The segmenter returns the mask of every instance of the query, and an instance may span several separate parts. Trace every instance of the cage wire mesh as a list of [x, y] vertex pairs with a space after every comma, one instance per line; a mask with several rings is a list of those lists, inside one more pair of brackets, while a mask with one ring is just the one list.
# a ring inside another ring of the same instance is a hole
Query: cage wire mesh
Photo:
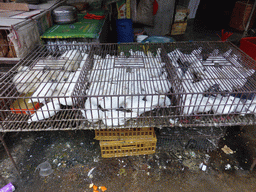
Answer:
[[48, 48], [49, 49], [52, 51], [55, 51], [55, 49], [60, 50], [64, 50], [64, 52], [67, 48], [66, 45], [68, 45], [72, 47], [74, 49], [80, 49], [80, 47], [85, 46], [87, 44], [97, 44], [98, 42], [98, 40], [97, 39], [83, 38], [71, 38], [73, 39], [67, 38], [63, 38], [57, 39], [59, 38], [55, 38], [53, 39], [42, 39], [44, 43], [45, 44], [49, 45]]
[[77, 126], [75, 119], [77, 119], [77, 110], [74, 109], [79, 99], [72, 96], [75, 85], [79, 81], [79, 77], [85, 64], [89, 51], [89, 45], [80, 46], [79, 49], [73, 45], [66, 45], [64, 51], [63, 46], [61, 48], [48, 46], [39, 46], [32, 52], [15, 65], [7, 74], [2, 77], [1, 82], [0, 95], [4, 102], [4, 104], [1, 110], [2, 127], [3, 131], [30, 131], [49, 130], [70, 129]]
[[[88, 57], [90, 64], [86, 70], [84, 79], [88, 79], [88, 84], [82, 84], [86, 90], [86, 99], [85, 103], [81, 103], [79, 107], [86, 110], [81, 110], [82, 114], [89, 122], [86, 126], [99, 128], [118, 127], [130, 128], [139, 127], [144, 127], [165, 126], [169, 125], [169, 118], [173, 112], [171, 103], [172, 95], [170, 92], [171, 83], [168, 79], [167, 69], [171, 72], [170, 66], [166, 65], [167, 61], [167, 56], [163, 49], [162, 44], [151, 44], [151, 46], [139, 44], [114, 44], [110, 45], [102, 46], [98, 49], [94, 49], [90, 57]], [[82, 92], [80, 91], [76, 93], [80, 98]]]
[[24, 58], [1, 78], [0, 91], [0, 97], [3, 103], [1, 110], [1, 132], [14, 131], [68, 130], [83, 129], [128, 128], [159, 127], [212, 127], [236, 125], [253, 124], [256, 103], [255, 96], [255, 62], [232, 44], [228, 42], [179, 42], [163, 44], [80, 44], [52, 45], [39, 46]]
[[177, 85], [173, 85], [174, 92], [178, 97], [178, 102], [177, 104], [180, 108], [180, 112], [178, 117], [179, 123], [195, 126], [193, 125], [198, 124], [209, 126], [220, 125], [241, 125], [252, 124], [254, 123], [255, 103], [254, 96], [255, 98], [255, 61], [249, 57], [232, 44], [228, 42], [193, 42], [191, 43], [185, 43], [165, 44], [165, 48], [166, 50], [179, 80]]

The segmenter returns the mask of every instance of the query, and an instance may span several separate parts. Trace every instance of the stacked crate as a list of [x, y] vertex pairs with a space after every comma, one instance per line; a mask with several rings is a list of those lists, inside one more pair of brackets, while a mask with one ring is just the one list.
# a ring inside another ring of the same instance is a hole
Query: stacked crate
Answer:
[[95, 139], [100, 141], [101, 154], [103, 158], [119, 157], [139, 155], [144, 155], [151, 154], [155, 153], [157, 140], [155, 135], [154, 128], [134, 128], [132, 129], [101, 129], [95, 130]]
[[173, 25], [172, 23], [171, 35], [180, 35], [185, 33], [187, 25], [187, 20], [189, 13], [189, 9], [185, 8], [181, 6], [177, 6], [176, 10]]

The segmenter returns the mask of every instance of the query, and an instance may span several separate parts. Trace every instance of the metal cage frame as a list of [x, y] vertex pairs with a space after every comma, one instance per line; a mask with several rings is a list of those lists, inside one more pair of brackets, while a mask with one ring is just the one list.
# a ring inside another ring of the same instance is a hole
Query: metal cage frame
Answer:
[[2, 103], [0, 110], [0, 132], [39, 131], [117, 128], [168, 127], [195, 127], [218, 126], [245, 125], [254, 124], [256, 103], [254, 99], [256, 83], [254, 77], [256, 62], [230, 42], [174, 42], [176, 43], [124, 44], [78, 44], [56, 45], [41, 45], [21, 60], [11, 69], [0, 78], [0, 99]]

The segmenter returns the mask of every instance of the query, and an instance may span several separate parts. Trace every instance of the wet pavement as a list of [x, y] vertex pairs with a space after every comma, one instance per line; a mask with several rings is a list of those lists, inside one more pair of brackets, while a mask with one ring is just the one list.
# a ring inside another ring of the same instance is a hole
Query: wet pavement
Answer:
[[[102, 158], [100, 151], [99, 141], [95, 140], [93, 131], [32, 132], [24, 133], [8, 133], [5, 137], [7, 144], [12, 155], [18, 167], [22, 177], [19, 177], [10, 160], [3, 149], [0, 153], [0, 187], [2, 187], [10, 182], [16, 187], [15, 191], [22, 192], [47, 192], [51, 191], [70, 192], [89, 192], [104, 191], [104, 187], [99, 190], [99, 186], [105, 186], [109, 192], [149, 192], [172, 191], [246, 191], [250, 192], [256, 190], [256, 168], [250, 170], [254, 157], [256, 157], [255, 132], [253, 127], [239, 128], [241, 127], [227, 127], [227, 134], [220, 139], [217, 149], [212, 150], [198, 149], [191, 140], [183, 147], [175, 149], [161, 143], [157, 145], [156, 153], [151, 155], [132, 156], [116, 158]], [[49, 162], [52, 168], [52, 172], [47, 176], [42, 176], [39, 165], [44, 162]], [[97, 190], [89, 187], [91, 183], [98, 187]]]

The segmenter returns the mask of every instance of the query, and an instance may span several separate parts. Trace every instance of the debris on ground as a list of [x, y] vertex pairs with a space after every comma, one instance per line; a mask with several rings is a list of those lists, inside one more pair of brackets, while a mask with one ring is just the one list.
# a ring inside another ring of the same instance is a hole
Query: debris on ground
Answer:
[[207, 167], [208, 166], [203, 163], [202, 162], [199, 166], [199, 167], [202, 171], [206, 171]]
[[236, 152], [231, 149], [226, 145], [225, 144], [223, 148], [220, 149], [226, 154], [233, 154]]
[[39, 175], [43, 177], [49, 176], [49, 175], [53, 173], [53, 170], [51, 164], [47, 161], [46, 161], [42, 163], [37, 166], [35, 171], [38, 170], [39, 170]]

